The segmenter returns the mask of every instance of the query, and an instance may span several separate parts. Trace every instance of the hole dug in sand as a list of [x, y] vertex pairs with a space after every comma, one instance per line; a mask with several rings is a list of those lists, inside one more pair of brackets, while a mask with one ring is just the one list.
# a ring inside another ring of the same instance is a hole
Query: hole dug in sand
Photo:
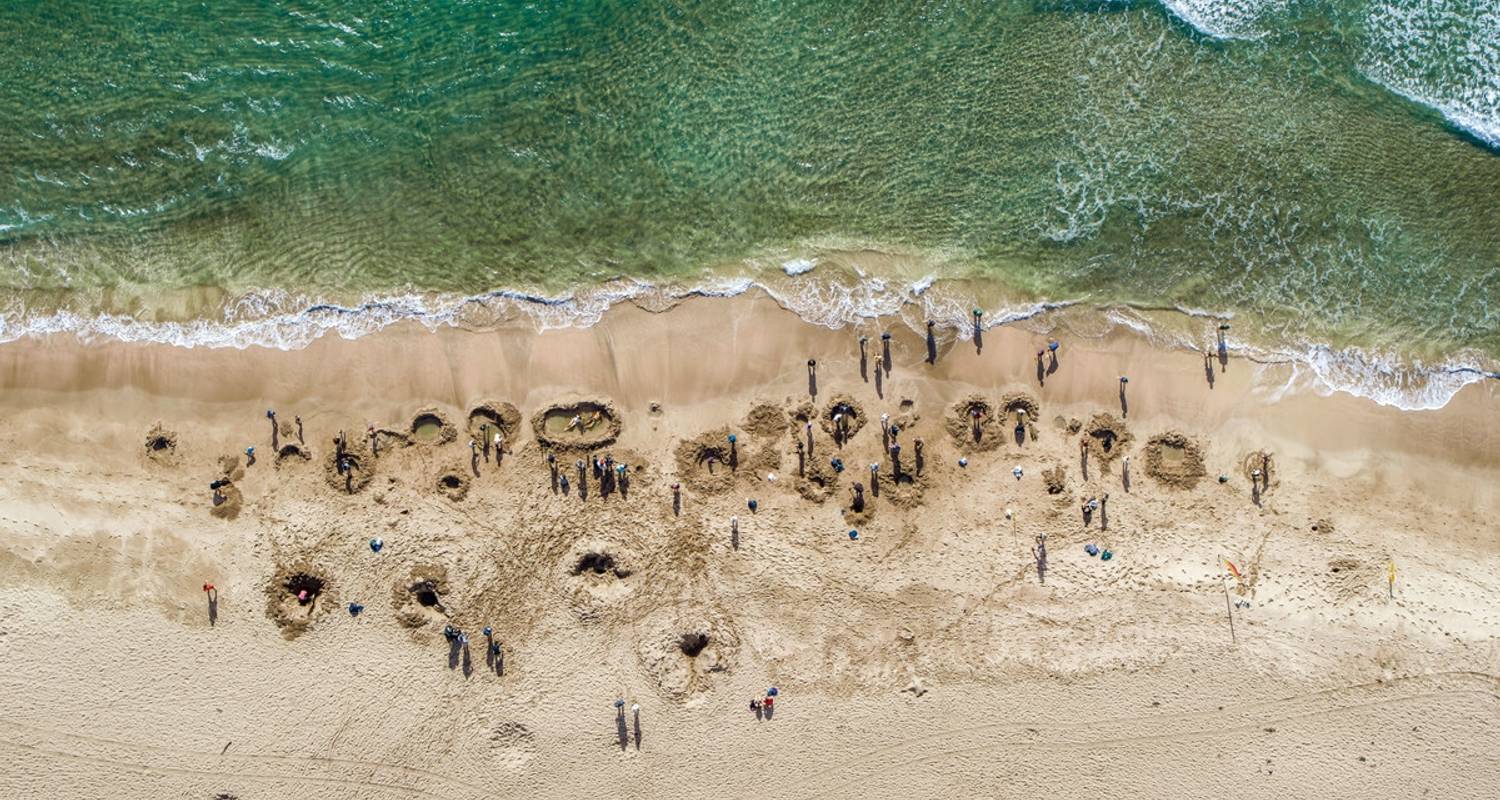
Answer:
[[683, 654], [691, 658], [696, 658], [708, 646], [710, 639], [708, 634], [700, 632], [691, 632], [680, 635], [679, 648]]
[[690, 489], [703, 494], [721, 494], [730, 490], [734, 484], [741, 448], [737, 446], [732, 450], [727, 440], [731, 432], [727, 427], [706, 432], [692, 439], [679, 443], [675, 451], [677, 472], [682, 482]]
[[487, 440], [491, 444], [496, 431], [501, 432], [507, 453], [513, 446], [513, 440], [519, 432], [521, 423], [521, 415], [518, 409], [510, 403], [491, 401], [486, 401], [471, 408], [468, 415], [468, 431], [470, 436], [483, 443]]
[[563, 450], [588, 450], [606, 446], [615, 442], [622, 430], [621, 418], [611, 403], [600, 400], [584, 400], [553, 404], [537, 412], [532, 419], [533, 434], [544, 447]]
[[1039, 420], [1040, 408], [1038, 402], [1030, 394], [1023, 392], [1013, 392], [1001, 397], [1000, 404], [1005, 416], [1004, 425], [1012, 431], [1015, 443], [1020, 446], [1029, 438], [1034, 441], [1038, 433], [1037, 424]]
[[280, 567], [266, 584], [267, 616], [282, 629], [283, 636], [290, 639], [299, 635], [334, 605], [328, 577], [322, 570], [303, 561]]
[[[862, 407], [848, 395], [834, 395], [821, 416], [820, 423], [823, 431], [837, 443], [847, 443], [864, 427], [866, 420]], [[838, 417], [837, 423], [834, 417]]]
[[1146, 473], [1165, 485], [1186, 489], [1192, 489], [1206, 473], [1201, 447], [1194, 440], [1179, 432], [1173, 431], [1151, 437], [1146, 448]]
[[289, 464], [304, 463], [311, 459], [311, 455], [308, 450], [296, 443], [285, 443], [276, 453], [275, 463], [279, 467]]
[[664, 609], [648, 617], [639, 628], [643, 633], [637, 644], [637, 654], [645, 671], [654, 679], [665, 696], [681, 700], [711, 688], [715, 675], [731, 671], [738, 648], [738, 638], [731, 623], [716, 612], [706, 611], [695, 615], [679, 616], [677, 611]]
[[341, 458], [337, 453], [336, 448], [330, 452], [324, 467], [324, 474], [327, 484], [338, 492], [350, 494], [357, 493], [369, 485], [374, 476], [376, 459], [369, 452], [362, 437], [360, 440], [351, 440], [350, 445]]
[[419, 629], [431, 623], [445, 624], [451, 612], [446, 601], [449, 590], [447, 570], [443, 568], [429, 565], [419, 565], [411, 570], [406, 580], [397, 583], [393, 588], [393, 605], [398, 623], [408, 628]]
[[1091, 460], [1101, 465], [1107, 465], [1123, 454], [1133, 440], [1133, 436], [1123, 421], [1116, 418], [1111, 413], [1100, 413], [1094, 415], [1084, 429], [1085, 441]]
[[443, 472], [436, 481], [436, 491], [450, 499], [456, 501], [461, 500], [466, 496], [471, 484], [469, 476], [459, 468], [455, 467]]
[[414, 416], [410, 425], [410, 441], [415, 444], [430, 445], [442, 445], [456, 440], [458, 433], [456, 429], [438, 409], [425, 407]]
[[952, 406], [945, 420], [945, 429], [962, 450], [969, 451], [993, 449], [1001, 444], [1000, 425], [993, 406], [980, 395], [974, 394], [960, 400]]
[[583, 620], [597, 619], [613, 607], [617, 607], [632, 591], [632, 582], [626, 580], [635, 572], [632, 551], [612, 543], [592, 541], [576, 543], [561, 565], [561, 584], [574, 611]]
[[159, 464], [167, 465], [176, 463], [177, 457], [177, 435], [172, 431], [165, 429], [159, 421], [148, 432], [145, 439], [145, 454], [148, 459]]

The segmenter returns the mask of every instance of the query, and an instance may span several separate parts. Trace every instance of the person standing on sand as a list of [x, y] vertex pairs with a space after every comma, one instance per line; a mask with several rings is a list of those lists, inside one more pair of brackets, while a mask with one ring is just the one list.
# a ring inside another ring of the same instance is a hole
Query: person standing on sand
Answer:
[[923, 453], [924, 443], [921, 438], [917, 438], [914, 443], [915, 461], [915, 471], [918, 476], [922, 475], [924, 464], [924, 460]]
[[673, 510], [674, 516], [680, 515], [681, 504], [680, 491], [680, 483], [675, 482], [672, 484]]
[[1124, 456], [1122, 463], [1122, 485], [1128, 493], [1130, 489], [1130, 456]]
[[730, 521], [730, 527], [732, 539], [734, 541], [738, 541], [739, 531], [739, 523], [737, 515], [732, 515]]
[[935, 337], [935, 321], [931, 320], [927, 320], [926, 325], [927, 332], [926, 337], [928, 356], [927, 360], [929, 364], [935, 364], [937, 359], [937, 347]]
[[271, 424], [272, 440], [272, 447], [273, 451], [279, 451], [279, 436], [278, 427], [276, 419], [276, 414], [274, 410], [268, 409], [266, 415]]
[[1121, 375], [1119, 379], [1119, 396], [1122, 412], [1122, 418], [1128, 417], [1128, 404], [1126, 396], [1126, 386], [1129, 380], [1127, 376]]
[[795, 441], [795, 447], [798, 460], [798, 473], [799, 477], [805, 477], [805, 454], [804, 445], [800, 438]]
[[807, 450], [810, 455], [813, 451], [813, 425], [811, 421], [808, 421], [805, 425], [805, 429], [807, 444]]
[[369, 440], [372, 455], [378, 455], [377, 438], [375, 427], [372, 424], [367, 426], [367, 433]]
[[495, 462], [497, 466], [500, 464], [503, 452], [503, 431], [497, 426], [496, 431], [493, 437], [493, 445], [495, 456]]
[[489, 462], [490, 452], [490, 445], [491, 441], [489, 435], [489, 423], [482, 423], [479, 439], [485, 462]]
[[815, 398], [817, 394], [817, 378], [816, 371], [817, 363], [815, 359], [809, 359], [807, 363], [809, 390], [809, 394]]
[[476, 477], [480, 475], [479, 466], [480, 457], [478, 444], [474, 438], [469, 439], [469, 446], [471, 450], [471, 467]]
[[245, 453], [247, 457], [247, 466], [253, 466], [255, 462], [255, 449], [252, 445], [246, 448]]
[[877, 462], [869, 464], [870, 474], [871, 490], [873, 495], [879, 497], [879, 464]]
[[862, 484], [856, 481], [851, 488], [852, 495], [851, 504], [851, 508], [855, 513], [859, 513], [863, 512], [865, 503], [864, 496], [864, 488]]
[[1080, 455], [1081, 471], [1085, 480], [1088, 478], [1088, 437], [1086, 434], [1080, 441]]
[[294, 416], [299, 444], [305, 444], [303, 425], [300, 416]]

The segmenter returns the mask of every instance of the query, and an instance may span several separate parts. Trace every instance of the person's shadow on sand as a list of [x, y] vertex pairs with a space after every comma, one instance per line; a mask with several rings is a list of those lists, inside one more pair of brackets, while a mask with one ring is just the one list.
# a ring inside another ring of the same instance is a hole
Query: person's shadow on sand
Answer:
[[627, 749], [629, 738], [625, 713], [623, 707], [617, 710], [616, 721], [618, 746], [622, 752]]

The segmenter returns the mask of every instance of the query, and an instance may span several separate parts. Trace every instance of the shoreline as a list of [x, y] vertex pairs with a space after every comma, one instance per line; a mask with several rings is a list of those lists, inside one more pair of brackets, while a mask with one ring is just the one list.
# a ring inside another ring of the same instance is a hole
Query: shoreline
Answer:
[[[70, 336], [84, 344], [145, 343], [185, 348], [298, 350], [330, 336], [354, 340], [400, 326], [418, 326], [430, 332], [446, 329], [483, 333], [519, 327], [537, 334], [566, 327], [593, 328], [616, 308], [633, 307], [660, 313], [699, 298], [768, 297], [807, 323], [834, 330], [867, 328], [889, 318], [920, 334], [925, 320], [936, 320], [944, 342], [973, 340], [971, 308], [985, 308], [984, 331], [1018, 327], [1038, 334], [1106, 338], [1127, 330], [1164, 349], [1200, 353], [1214, 347], [1216, 325], [1236, 321], [1235, 313], [1114, 303], [1102, 305], [1085, 300], [1031, 301], [1015, 298], [1000, 285], [967, 278], [890, 280], [866, 277], [861, 269], [797, 265], [779, 270], [758, 269], [755, 275], [716, 278], [697, 285], [656, 285], [623, 277], [558, 296], [502, 289], [466, 296], [399, 294], [374, 297], [347, 306], [276, 291], [233, 296], [219, 290], [187, 291], [168, 304], [187, 317], [150, 320], [115, 313], [86, 317], [66, 310], [0, 321], [0, 345]], [[1266, 363], [1283, 362], [1297, 365], [1296, 389], [1322, 393], [1345, 393], [1404, 410], [1439, 409], [1468, 385], [1500, 380], [1500, 361], [1468, 348], [1437, 358], [1394, 354], [1360, 346], [1272, 340], [1240, 323], [1228, 334], [1228, 350], [1236, 357]], [[212, 311], [219, 319], [197, 315]]]
[[[1337, 793], [1477, 792], [1483, 774], [1450, 768], [1496, 747], [1500, 628], [1483, 606], [1500, 564], [1493, 520], [1500, 514], [1500, 393], [1492, 381], [1467, 386], [1439, 411], [1405, 412], [1351, 396], [1280, 392], [1294, 369], [1232, 357], [1209, 388], [1199, 356], [1160, 349], [1132, 332], [1061, 340], [1058, 369], [1037, 384], [1033, 357], [1047, 337], [1012, 325], [983, 332], [983, 341], [942, 341], [931, 365], [921, 336], [891, 319], [892, 372], [879, 383], [861, 378], [856, 335], [870, 335], [873, 361], [882, 326], [834, 331], [802, 321], [765, 295], [687, 299], [664, 313], [617, 305], [593, 328], [471, 332], [406, 324], [351, 341], [327, 336], [299, 350], [221, 350], [55, 338], [0, 345], [0, 527], [1, 686], [14, 697], [0, 790], [32, 796], [291, 796], [316, 789], [347, 797], [438, 796], [813, 797], [1003, 795], [1021, 786], [1052, 794], [1085, 753], [1099, 768], [1067, 785], [1065, 796], [1168, 795], [1233, 774], [1247, 796], [1275, 798], [1318, 776]], [[622, 425], [608, 451], [634, 471], [629, 497], [549, 491], [545, 447], [528, 421], [582, 400], [604, 404]], [[850, 463], [827, 492], [798, 481], [794, 429], [769, 423], [809, 402], [806, 358], [818, 360], [816, 411], [848, 402], [863, 424], [843, 445], [818, 425], [813, 456]], [[329, 473], [333, 435], [375, 426], [401, 434], [432, 413], [460, 428], [448, 444], [397, 443], [375, 456], [371, 483], [351, 494]], [[848, 484], [881, 457], [883, 413], [927, 444], [926, 472], [917, 481], [888, 483], [855, 513]], [[483, 403], [514, 404], [520, 416], [503, 465], [470, 461], [463, 418]], [[975, 443], [959, 411], [976, 395], [997, 406], [1022, 396], [1038, 411], [1019, 445], [1004, 423]], [[1115, 455], [1095, 450], [1082, 470], [1072, 421], [1116, 417], [1130, 478]], [[272, 455], [266, 408], [305, 422], [307, 459]], [[1151, 440], [1178, 433], [1193, 444], [1201, 475], [1152, 465]], [[739, 434], [738, 471], [707, 468], [691, 447], [724, 446], [726, 431]], [[233, 461], [234, 514], [215, 513], [206, 486]], [[643, 741], [616, 734], [613, 698], [642, 706]], [[756, 719], [744, 703], [770, 685], [782, 689], [775, 720]], [[478, 630], [491, 625], [506, 646], [506, 668], [491, 669]], [[311, 607], [287, 598], [288, 574], [321, 581]], [[442, 639], [445, 623], [475, 637], [472, 666]], [[142, 448], [158, 421], [176, 438], [168, 459]], [[1249, 466], [1272, 452], [1274, 481], [1252, 489]], [[1103, 495], [1108, 518], [1080, 519], [1080, 502]], [[1039, 580], [1030, 541], [1046, 533], [1046, 580]], [[214, 622], [205, 615], [204, 581], [219, 591]], [[1084, 555], [1088, 542], [1113, 549], [1109, 563]], [[707, 637], [705, 652], [680, 650], [687, 634]], [[777, 764], [769, 784], [745, 764]], [[90, 644], [58, 649], [58, 630]], [[1118, 375], [1131, 377], [1122, 420]], [[433, 585], [436, 611], [412, 587]], [[1400, 566], [1387, 595], [1386, 562]], [[234, 454], [257, 447], [254, 467]]]

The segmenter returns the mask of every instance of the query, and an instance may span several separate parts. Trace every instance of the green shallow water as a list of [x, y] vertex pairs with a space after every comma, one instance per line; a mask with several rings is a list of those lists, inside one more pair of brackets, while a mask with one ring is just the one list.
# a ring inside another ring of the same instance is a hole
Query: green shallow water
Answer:
[[1500, 156], [1486, 137], [1500, 135], [1500, 45], [1490, 40], [1492, 0], [1173, 3], [980, 2], [460, 3], [97, 1], [11, 3], [0, 15], [7, 34], [0, 50], [0, 274], [10, 323], [53, 310], [182, 316], [181, 292], [233, 296], [258, 289], [339, 301], [412, 290], [469, 294], [504, 288], [559, 293], [621, 275], [683, 286], [837, 248], [900, 250], [925, 274], [993, 282], [1016, 300], [1077, 299], [1234, 312], [1269, 335], [1421, 352], [1500, 351]]

